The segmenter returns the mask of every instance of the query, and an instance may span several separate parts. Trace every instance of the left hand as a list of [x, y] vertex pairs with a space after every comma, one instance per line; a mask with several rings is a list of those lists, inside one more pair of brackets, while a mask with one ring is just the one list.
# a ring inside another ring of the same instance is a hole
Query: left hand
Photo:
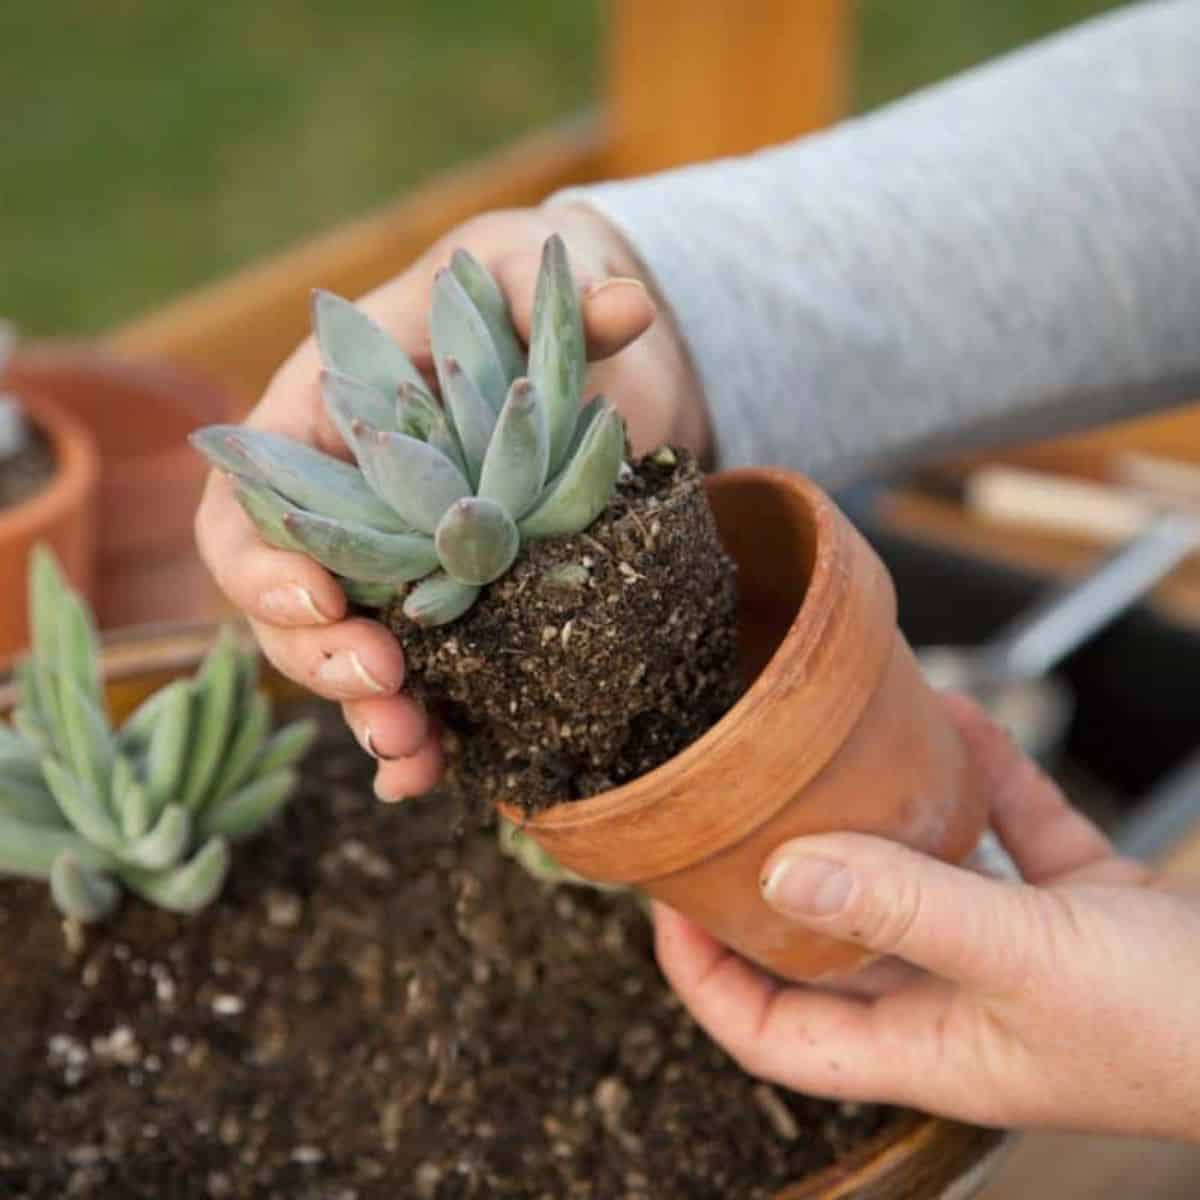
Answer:
[[1146, 867], [1118, 856], [1109, 842], [976, 706], [957, 696], [946, 702], [989, 786], [993, 827], [1020, 867], [1026, 883], [999, 882], [877, 838], [852, 834], [810, 836], [782, 845], [763, 866], [767, 902], [805, 926], [905, 960], [920, 969], [896, 990], [874, 999], [855, 998], [808, 986], [786, 985], [744, 961], [671, 909], [655, 905], [657, 951], [664, 973], [698, 1022], [749, 1072], [804, 1092], [842, 1099], [900, 1104], [986, 1125], [1053, 1127], [1200, 1139], [1200, 896], [1153, 881]]

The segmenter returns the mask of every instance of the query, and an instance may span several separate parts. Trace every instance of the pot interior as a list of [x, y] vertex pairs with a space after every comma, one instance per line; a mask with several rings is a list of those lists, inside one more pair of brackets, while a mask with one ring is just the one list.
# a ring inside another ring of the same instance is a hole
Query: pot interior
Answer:
[[747, 685], [757, 677], [775, 653], [801, 609], [811, 580], [816, 560], [817, 526], [814, 511], [797, 491], [781, 488], [770, 477], [748, 472], [735, 472], [709, 479], [709, 494], [722, 543], [738, 566], [737, 582], [741, 673]]

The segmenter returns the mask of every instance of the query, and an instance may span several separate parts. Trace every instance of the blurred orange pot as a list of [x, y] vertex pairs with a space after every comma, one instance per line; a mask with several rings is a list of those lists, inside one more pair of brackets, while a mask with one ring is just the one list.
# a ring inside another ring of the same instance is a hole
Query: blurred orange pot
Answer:
[[98, 472], [97, 454], [91, 438], [81, 423], [44, 396], [22, 388], [19, 401], [31, 420], [49, 439], [55, 462], [54, 474], [42, 489], [18, 505], [0, 509], [0, 664], [28, 646], [30, 625], [27, 598], [27, 572], [32, 549], [42, 541], [54, 550], [72, 583], [87, 595], [91, 591], [94, 509]]
[[505, 812], [562, 865], [596, 881], [633, 884], [688, 915], [742, 955], [788, 979], [833, 979], [864, 965], [860, 948], [799, 930], [764, 905], [758, 879], [767, 854], [789, 837], [820, 832], [861, 831], [898, 840], [946, 860], [961, 861], [973, 850], [986, 822], [986, 804], [980, 783], [938, 699], [924, 681], [896, 622], [895, 590], [881, 561], [828, 497], [803, 477], [775, 469], [746, 469], [714, 476], [709, 490], [723, 543], [738, 564], [741, 642], [747, 691], [720, 722], [673, 760], [624, 786], [585, 800], [560, 804], [526, 821], [512, 808]]
[[97, 513], [95, 608], [100, 625], [107, 627], [169, 620], [182, 621], [210, 618], [218, 611], [216, 592], [194, 549], [192, 525], [207, 468], [188, 445], [187, 435], [200, 426], [230, 419], [231, 397], [203, 377], [164, 362], [128, 359], [98, 345], [48, 342], [21, 348], [9, 364], [5, 383], [19, 394], [27, 390], [48, 397], [82, 423], [93, 435], [101, 458]]

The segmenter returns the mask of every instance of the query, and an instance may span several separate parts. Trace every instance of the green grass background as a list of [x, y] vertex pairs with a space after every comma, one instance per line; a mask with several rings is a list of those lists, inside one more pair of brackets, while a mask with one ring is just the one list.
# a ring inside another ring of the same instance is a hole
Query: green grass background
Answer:
[[[3, 0], [0, 8], [0, 311], [32, 334], [98, 331], [184, 290], [383, 202], [418, 181], [587, 102], [597, 87], [603, 4], [597, 0]], [[856, 104], [865, 109], [1111, 6], [1101, 0], [863, 0], [857, 11]]]

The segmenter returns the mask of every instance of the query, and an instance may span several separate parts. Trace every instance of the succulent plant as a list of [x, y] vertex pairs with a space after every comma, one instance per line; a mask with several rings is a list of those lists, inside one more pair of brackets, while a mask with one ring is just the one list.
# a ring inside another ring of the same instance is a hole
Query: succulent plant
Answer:
[[352, 465], [279, 435], [239, 426], [211, 426], [191, 440], [212, 463], [230, 474], [243, 507], [268, 543], [307, 554], [338, 576], [353, 600], [382, 607], [402, 588], [406, 616], [423, 625], [441, 625], [464, 615], [486, 585], [507, 572], [525, 542], [584, 531], [607, 506], [623, 466], [625, 430], [617, 411], [600, 396], [582, 405], [585, 365], [584, 332], [578, 297], [562, 240], [554, 236], [545, 245], [536, 290], [528, 356], [515, 334], [507, 304], [490, 273], [461, 249], [433, 282], [430, 334], [440, 402], [397, 343], [353, 304], [324, 291], [314, 295], [314, 326], [323, 364], [322, 391], [326, 409], [357, 463]]
[[86, 605], [66, 584], [50, 552], [39, 547], [31, 571], [32, 651], [17, 667], [19, 699], [11, 729], [0, 724], [0, 873], [48, 879], [55, 903], [66, 916], [84, 922], [99, 920], [115, 908], [122, 886], [159, 907], [190, 913], [208, 904], [221, 889], [229, 866], [228, 840], [252, 836], [285, 804], [296, 780], [293, 765], [310, 745], [315, 729], [313, 722], [297, 722], [271, 735], [270, 701], [256, 687], [256, 657], [239, 649], [232, 630], [225, 627], [194, 677], [172, 682], [149, 697], [116, 731], [109, 720], [99, 675], [97, 638]]

